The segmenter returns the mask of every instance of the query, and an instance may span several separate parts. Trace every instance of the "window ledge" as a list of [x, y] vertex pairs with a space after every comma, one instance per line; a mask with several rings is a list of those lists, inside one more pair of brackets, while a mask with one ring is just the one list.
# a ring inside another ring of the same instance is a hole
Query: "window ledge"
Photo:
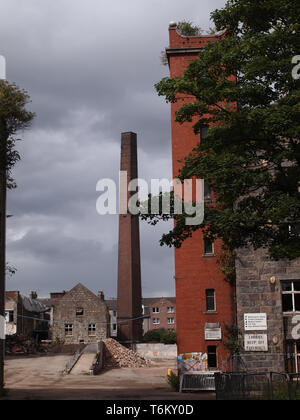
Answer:
[[216, 257], [216, 254], [212, 253], [213, 254], [202, 254], [202, 257]]
[[204, 311], [203, 314], [212, 315], [217, 315], [218, 313], [218, 311]]

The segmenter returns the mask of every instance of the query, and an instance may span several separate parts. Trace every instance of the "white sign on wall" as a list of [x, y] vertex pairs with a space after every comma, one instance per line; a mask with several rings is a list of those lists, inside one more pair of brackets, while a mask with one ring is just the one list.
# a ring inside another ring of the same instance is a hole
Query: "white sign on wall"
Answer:
[[4, 56], [0, 55], [0, 80], [3, 79], [3, 80], [6, 79], [6, 61]]
[[222, 340], [222, 329], [221, 331], [220, 323], [206, 323], [205, 326], [205, 340], [209, 341], [210, 340]]
[[267, 314], [265, 313], [254, 313], [250, 314], [244, 314], [244, 327], [245, 331], [266, 331], [267, 329]]
[[246, 334], [245, 337], [244, 343], [245, 347], [245, 351], [256, 352], [267, 352], [268, 350], [268, 338], [267, 334]]
[[219, 329], [206, 329], [205, 332], [205, 340], [209, 341], [210, 340], [222, 340], [222, 333], [221, 328], [217, 328]]

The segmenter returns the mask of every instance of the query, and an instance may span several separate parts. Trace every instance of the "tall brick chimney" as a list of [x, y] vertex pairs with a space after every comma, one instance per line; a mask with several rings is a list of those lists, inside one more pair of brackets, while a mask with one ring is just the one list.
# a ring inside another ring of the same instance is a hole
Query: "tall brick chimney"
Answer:
[[[119, 239], [118, 262], [118, 340], [124, 344], [129, 346], [141, 339], [142, 335], [142, 302], [141, 279], [140, 256], [140, 248], [139, 217], [128, 214], [120, 214], [119, 219]], [[122, 133], [121, 146], [121, 171], [127, 171], [127, 187], [130, 181], [138, 177], [137, 152], [137, 134], [130, 132]], [[133, 193], [129, 193], [127, 188], [127, 203], [129, 198]]]

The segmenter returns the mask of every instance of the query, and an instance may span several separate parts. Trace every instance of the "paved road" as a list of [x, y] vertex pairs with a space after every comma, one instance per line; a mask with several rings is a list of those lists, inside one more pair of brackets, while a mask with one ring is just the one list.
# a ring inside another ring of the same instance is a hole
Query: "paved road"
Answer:
[[210, 393], [177, 393], [170, 388], [166, 381], [168, 368], [174, 368], [175, 364], [171, 361], [154, 362], [151, 367], [134, 369], [126, 368], [108, 370], [97, 376], [90, 376], [85, 374], [62, 376], [61, 373], [70, 356], [62, 355], [52, 355], [54, 356], [20, 357], [8, 357], [5, 363], [5, 378], [8, 394], [5, 399], [14, 400], [18, 399], [55, 400], [192, 400], [215, 399], [215, 395]]

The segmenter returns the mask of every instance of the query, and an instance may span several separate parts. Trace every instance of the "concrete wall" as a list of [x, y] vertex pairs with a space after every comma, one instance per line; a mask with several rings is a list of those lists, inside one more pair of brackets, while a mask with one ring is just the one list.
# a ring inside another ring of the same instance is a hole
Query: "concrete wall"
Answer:
[[150, 343], [147, 343], [143, 344], [136, 344], [135, 347], [135, 351], [143, 357], [147, 358], [148, 359], [176, 359], [177, 357], [177, 346], [176, 344], [170, 345], [166, 345], [158, 343], [159, 344]]

